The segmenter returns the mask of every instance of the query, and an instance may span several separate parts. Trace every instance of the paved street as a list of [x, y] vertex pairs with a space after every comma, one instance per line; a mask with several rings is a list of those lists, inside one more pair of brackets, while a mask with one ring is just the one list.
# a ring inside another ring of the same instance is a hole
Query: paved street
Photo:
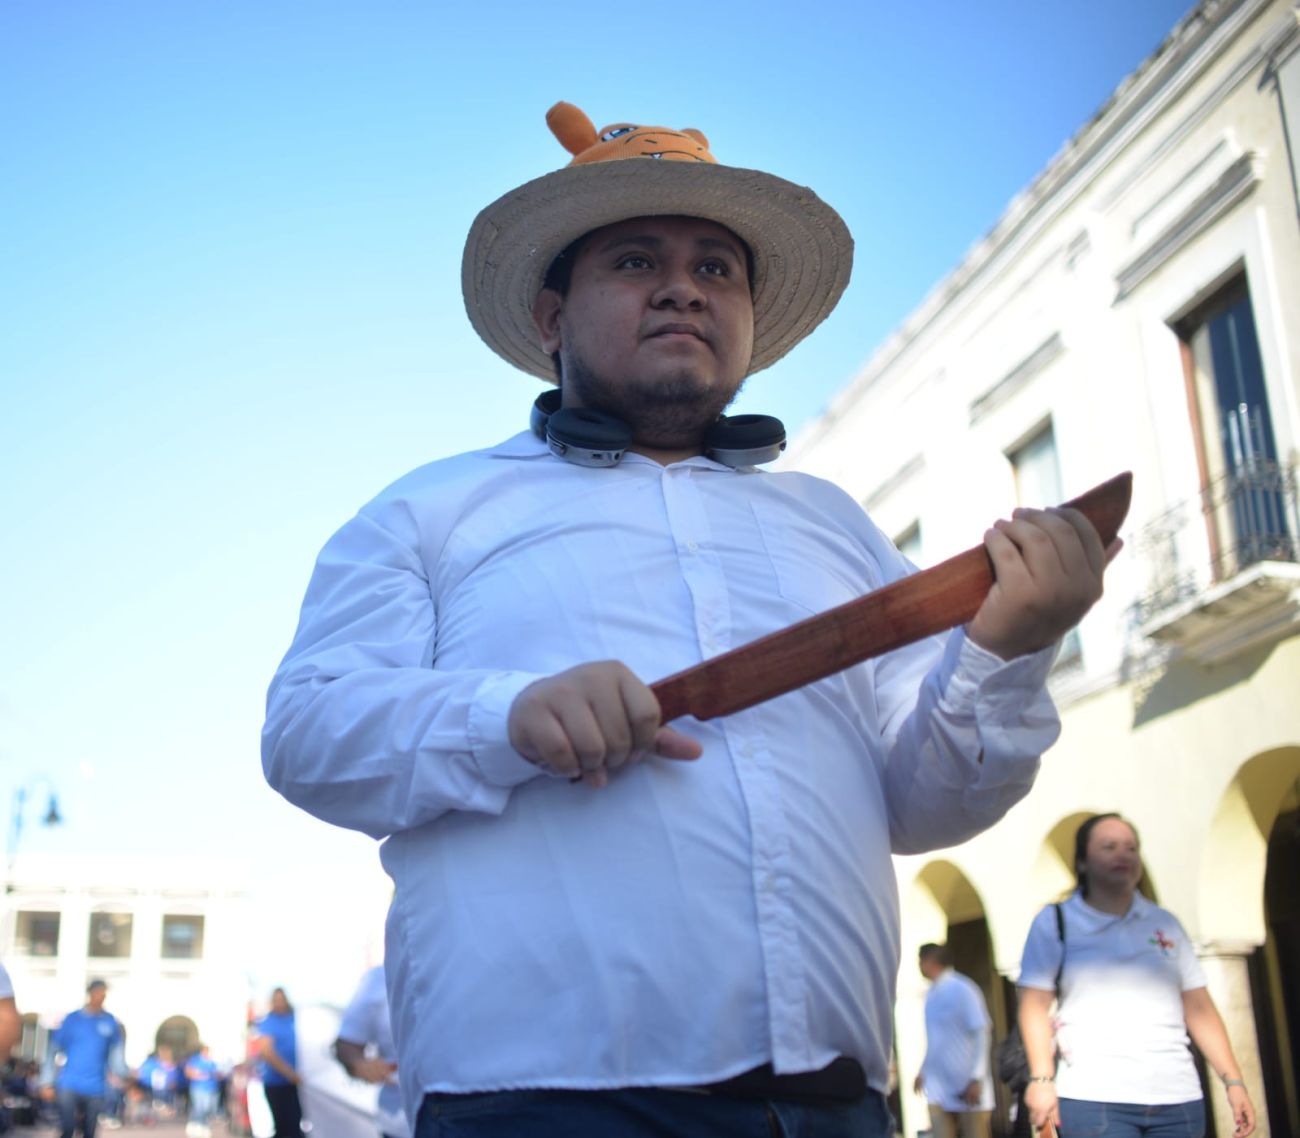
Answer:
[[[150, 1124], [125, 1125], [117, 1129], [110, 1129], [101, 1125], [96, 1132], [96, 1138], [181, 1138], [185, 1136], [185, 1121], [173, 1119]], [[6, 1138], [49, 1138], [60, 1133], [57, 1126], [45, 1124], [33, 1128], [20, 1127], [13, 1130]], [[212, 1138], [232, 1138], [232, 1133], [223, 1122], [219, 1121], [212, 1126]]]

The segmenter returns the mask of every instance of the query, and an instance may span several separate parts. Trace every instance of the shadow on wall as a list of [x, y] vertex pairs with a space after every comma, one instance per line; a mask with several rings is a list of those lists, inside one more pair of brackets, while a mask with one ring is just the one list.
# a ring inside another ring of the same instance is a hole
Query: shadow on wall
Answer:
[[1258, 670], [1262, 668], [1278, 645], [1270, 644], [1246, 651], [1231, 660], [1211, 667], [1186, 659], [1175, 660], [1151, 676], [1145, 677], [1134, 686], [1135, 701], [1133, 727], [1137, 728], [1250, 680]]

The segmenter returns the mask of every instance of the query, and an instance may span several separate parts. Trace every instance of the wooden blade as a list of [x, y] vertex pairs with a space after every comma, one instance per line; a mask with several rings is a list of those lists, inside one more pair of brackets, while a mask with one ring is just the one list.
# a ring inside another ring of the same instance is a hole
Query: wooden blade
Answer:
[[[662, 723], [689, 714], [703, 720], [731, 714], [972, 619], [995, 581], [992, 565], [982, 544], [942, 563], [661, 680], [650, 686], [660, 703]], [[1133, 476], [1126, 472], [1065, 503], [1084, 514], [1097, 530], [1105, 547], [1114, 540], [1129, 508]]]

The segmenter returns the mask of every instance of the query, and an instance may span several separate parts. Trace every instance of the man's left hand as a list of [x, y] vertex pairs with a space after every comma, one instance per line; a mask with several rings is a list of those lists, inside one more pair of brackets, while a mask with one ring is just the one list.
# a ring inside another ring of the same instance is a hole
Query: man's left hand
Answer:
[[973, 642], [1007, 661], [1050, 646], [1078, 623], [1101, 595], [1104, 570], [1123, 545], [1118, 539], [1105, 550], [1094, 527], [1081, 513], [1068, 507], [1047, 510], [1016, 509], [1010, 521], [1000, 520], [985, 534], [985, 544], [997, 579], [966, 631]]
[[963, 1102], [969, 1106], [974, 1107], [978, 1107], [980, 1103], [982, 1090], [980, 1080], [976, 1079], [972, 1079], [962, 1093], [961, 1097]]

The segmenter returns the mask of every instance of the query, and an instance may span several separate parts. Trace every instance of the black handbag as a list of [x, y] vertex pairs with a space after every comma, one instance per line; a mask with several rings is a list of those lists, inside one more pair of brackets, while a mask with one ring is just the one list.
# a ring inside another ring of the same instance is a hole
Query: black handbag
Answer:
[[[1019, 1096], [1029, 1085], [1030, 1071], [1017, 1018], [1007, 1035], [995, 1046], [994, 1061], [999, 1079]], [[1065, 960], [1065, 927], [1061, 904], [1057, 903], [1053, 905], [1055, 911], [1058, 935], [1062, 946], [1061, 960], [1054, 980], [1054, 989], [1058, 994]]]

